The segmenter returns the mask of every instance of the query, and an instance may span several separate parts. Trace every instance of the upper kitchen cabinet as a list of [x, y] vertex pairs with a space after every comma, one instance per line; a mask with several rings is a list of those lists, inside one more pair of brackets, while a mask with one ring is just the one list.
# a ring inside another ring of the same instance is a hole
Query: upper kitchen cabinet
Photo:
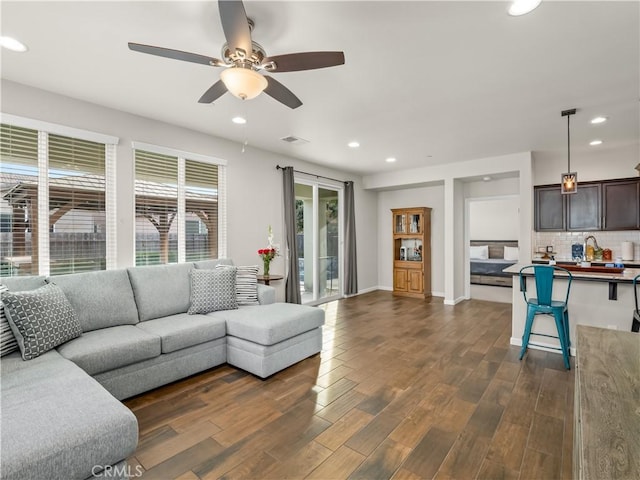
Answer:
[[640, 183], [639, 179], [627, 180], [603, 183], [603, 230], [621, 230], [640, 229]]
[[561, 195], [559, 184], [534, 187], [535, 231], [586, 231], [609, 230], [633, 230], [640, 229], [640, 178], [622, 179], [580, 183], [575, 194]]
[[553, 186], [535, 187], [535, 200], [534, 204], [535, 210], [535, 231], [562, 231], [566, 230], [565, 213], [565, 195], [562, 195], [559, 186], [551, 185]]
[[602, 198], [602, 188], [600, 184], [579, 184], [578, 188], [576, 193], [567, 195], [567, 230], [572, 231], [587, 231], [600, 230], [602, 222], [601, 208]]

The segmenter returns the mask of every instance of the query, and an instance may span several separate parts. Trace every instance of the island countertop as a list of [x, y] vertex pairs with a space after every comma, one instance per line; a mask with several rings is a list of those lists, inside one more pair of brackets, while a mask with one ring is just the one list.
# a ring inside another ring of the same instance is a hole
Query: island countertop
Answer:
[[[592, 272], [570, 271], [574, 280], [581, 280], [607, 282], [626, 283], [632, 283], [633, 279], [638, 275], [640, 275], [640, 268], [625, 268], [623, 272], [619, 273], [608, 273]], [[503, 272], [514, 275], [518, 275], [520, 271], [523, 267], [532, 265], [528, 263], [518, 263], [504, 269]], [[567, 276], [564, 272], [556, 272], [557, 277]], [[562, 268], [562, 265], [555, 265], [561, 268]]]

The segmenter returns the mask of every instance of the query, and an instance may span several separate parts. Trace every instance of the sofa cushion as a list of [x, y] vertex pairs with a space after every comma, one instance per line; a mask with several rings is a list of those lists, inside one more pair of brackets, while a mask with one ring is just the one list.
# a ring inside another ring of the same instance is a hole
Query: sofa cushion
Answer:
[[144, 321], [180, 313], [185, 313], [190, 307], [190, 281], [189, 272], [194, 268], [192, 263], [129, 268], [128, 272], [132, 287], [140, 321]]
[[3, 479], [21, 479], [90, 478], [94, 465], [112, 465], [128, 457], [135, 451], [138, 435], [137, 421], [133, 413], [113, 397], [95, 380], [71, 362], [61, 357], [56, 351], [52, 350], [28, 362], [24, 362], [17, 353], [3, 357], [1, 367], [2, 415], [0, 429], [0, 461]]
[[4, 285], [0, 284], [0, 357], [1, 357], [18, 350], [18, 345], [7, 319], [1, 299], [3, 294], [9, 289]]
[[285, 303], [275, 303], [256, 307], [244, 307], [238, 310], [222, 311], [212, 313], [208, 315], [225, 319], [227, 326], [227, 334], [264, 345], [272, 345], [305, 332], [319, 327], [324, 324], [324, 310], [314, 307]]
[[[19, 350], [17, 342], [4, 312], [4, 306], [1, 300], [3, 292], [11, 289], [17, 291], [33, 290], [45, 285], [45, 276], [34, 276], [32, 277], [6, 277], [1, 279], [0, 288], [0, 357]], [[7, 283], [12, 287], [6, 286]]]
[[46, 284], [46, 276], [17, 276], [15, 277], [4, 277], [0, 279], [0, 281], [4, 286], [5, 284], [10, 291], [24, 291], [33, 290], [41, 287]]
[[203, 260], [195, 262], [194, 263], [195, 268], [200, 269], [215, 269], [219, 265], [228, 265], [233, 266], [233, 261], [230, 259], [212, 259], [208, 260]]
[[257, 276], [259, 269], [259, 265], [233, 267], [228, 265], [218, 265], [215, 269], [236, 268], [236, 297], [238, 306], [255, 305], [259, 305], [257, 286], [258, 285]]
[[220, 310], [236, 309], [238, 308], [236, 296], [236, 267], [228, 266], [223, 269], [205, 270], [201, 270], [195, 269], [191, 271], [191, 304], [188, 311], [189, 314], [204, 314]]
[[75, 312], [61, 289], [55, 285], [45, 285], [35, 290], [19, 292], [4, 292], [2, 299], [6, 315], [21, 352], [23, 360], [30, 360], [59, 345], [82, 334], [82, 330]]
[[58, 347], [58, 352], [64, 357], [72, 361], [88, 373], [92, 375], [124, 366], [160, 355], [161, 351], [161, 341], [159, 336], [141, 330], [131, 325], [124, 325], [87, 332], [80, 337]]
[[138, 313], [127, 271], [123, 269], [91, 272], [63, 275], [48, 278], [47, 282], [57, 284], [64, 292], [77, 314], [83, 331], [86, 332], [117, 325], [134, 324], [138, 322]]
[[183, 313], [142, 322], [136, 326], [148, 333], [161, 337], [161, 345], [162, 353], [168, 353], [210, 341], [215, 339], [224, 337], [226, 333], [226, 327], [223, 319], [218, 319], [203, 315], [192, 315]]

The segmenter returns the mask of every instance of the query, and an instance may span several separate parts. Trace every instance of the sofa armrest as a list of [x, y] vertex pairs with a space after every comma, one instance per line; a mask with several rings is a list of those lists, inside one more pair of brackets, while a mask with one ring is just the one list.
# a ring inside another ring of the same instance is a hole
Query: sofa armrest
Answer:
[[262, 284], [258, 284], [257, 287], [258, 300], [261, 305], [272, 304], [276, 302], [276, 297], [275, 293], [276, 291], [274, 287], [268, 286]]

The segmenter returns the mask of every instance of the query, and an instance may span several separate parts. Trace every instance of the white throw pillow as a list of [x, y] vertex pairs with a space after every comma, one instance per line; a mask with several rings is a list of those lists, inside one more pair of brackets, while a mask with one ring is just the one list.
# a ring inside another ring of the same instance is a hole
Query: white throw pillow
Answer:
[[485, 246], [471, 246], [470, 249], [470, 259], [475, 259], [484, 260], [488, 259], [488, 245], [483, 245]]
[[504, 249], [504, 254], [503, 256], [505, 260], [518, 261], [519, 259], [519, 248], [517, 247], [513, 247], [505, 246]]

